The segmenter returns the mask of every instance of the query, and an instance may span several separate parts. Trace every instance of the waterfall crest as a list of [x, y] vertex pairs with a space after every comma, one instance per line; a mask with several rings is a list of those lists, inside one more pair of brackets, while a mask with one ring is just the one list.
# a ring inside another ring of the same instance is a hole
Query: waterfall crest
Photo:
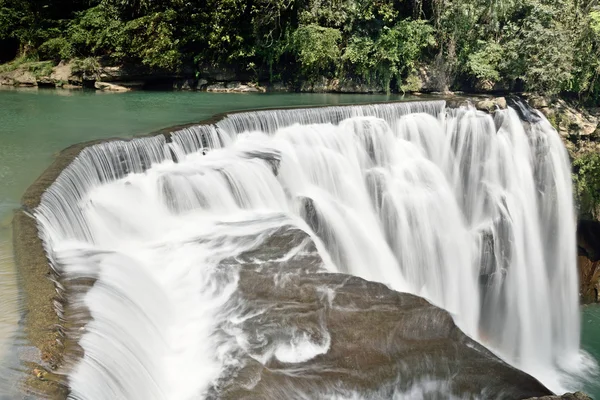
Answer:
[[[96, 282], [72, 303], [89, 311], [90, 319], [78, 339], [84, 354], [68, 374], [73, 398], [185, 399], [218, 394], [222, 376], [240, 370], [239, 353], [245, 352], [258, 362], [303, 363], [328, 352], [332, 341], [323, 319], [308, 332], [282, 333], [286, 340], [250, 351], [266, 337], [247, 337], [234, 328], [250, 318], [237, 295], [243, 275], [241, 265], [251, 264], [257, 272], [276, 263], [290, 267], [289, 274], [300, 274], [303, 268], [348, 274], [384, 284], [397, 291], [415, 294], [448, 311], [461, 329], [509, 362], [559, 391], [567, 385], [562, 370], [580, 363], [579, 327], [574, 214], [569, 159], [557, 133], [541, 115], [537, 122], [523, 122], [513, 109], [497, 110], [493, 116], [468, 107], [449, 109], [443, 101], [249, 112], [229, 115], [214, 125], [198, 125], [164, 136], [103, 143], [86, 148], [45, 193], [35, 215], [50, 265], [63, 284], [91, 278]], [[279, 251], [260, 252], [267, 242], [279, 236]], [[288, 238], [283, 232], [303, 232]]]

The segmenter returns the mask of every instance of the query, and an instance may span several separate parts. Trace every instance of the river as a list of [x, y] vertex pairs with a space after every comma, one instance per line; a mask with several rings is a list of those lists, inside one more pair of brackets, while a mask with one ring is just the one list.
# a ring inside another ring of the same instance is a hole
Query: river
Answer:
[[[41, 90], [0, 90], [0, 219], [0, 354], [10, 368], [1, 369], [3, 381], [11, 381], [12, 368], [19, 366], [18, 359], [35, 361], [36, 356], [26, 344], [21, 326], [24, 311], [19, 292], [18, 280], [12, 258], [10, 221], [13, 209], [19, 207], [19, 199], [23, 192], [50, 163], [57, 152], [74, 143], [102, 138], [117, 137], [125, 138], [150, 132], [161, 128], [203, 120], [219, 113], [237, 110], [284, 107], [351, 104], [399, 100], [400, 96], [365, 95], [301, 94], [224, 94], [165, 92], [136, 92], [121, 94], [107, 94], [83, 91]], [[589, 306], [582, 309], [582, 347], [600, 361], [600, 306]], [[600, 386], [591, 383], [586, 389], [593, 397], [600, 398]]]

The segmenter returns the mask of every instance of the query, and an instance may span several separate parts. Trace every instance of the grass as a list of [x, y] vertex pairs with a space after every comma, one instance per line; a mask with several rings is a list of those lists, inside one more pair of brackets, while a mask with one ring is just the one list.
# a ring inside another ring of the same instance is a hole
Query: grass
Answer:
[[39, 61], [37, 55], [27, 54], [28, 55], [23, 55], [16, 58], [14, 60], [4, 64], [0, 65], [0, 73], [12, 72], [17, 69], [26, 64]]
[[28, 54], [26, 55], [22, 55], [7, 63], [0, 65], [0, 73], [5, 73], [14, 71], [18, 69], [23, 69], [33, 74], [36, 79], [45, 76], [49, 76], [52, 72], [54, 65], [53, 61], [39, 61], [37, 54]]
[[33, 74], [36, 79], [42, 77], [51, 75], [54, 65], [54, 63], [50, 61], [45, 61], [41, 62], [29, 63], [26, 68]]

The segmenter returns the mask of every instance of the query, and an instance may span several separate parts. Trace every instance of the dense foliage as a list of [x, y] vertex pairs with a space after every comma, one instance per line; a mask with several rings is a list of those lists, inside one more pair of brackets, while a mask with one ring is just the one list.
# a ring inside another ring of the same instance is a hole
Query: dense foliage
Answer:
[[97, 57], [108, 62], [141, 64], [151, 68], [171, 71], [212, 67], [229, 68], [262, 79], [298, 81], [325, 78], [348, 78], [394, 90], [412, 86], [419, 69], [426, 67], [435, 79], [435, 87], [440, 90], [462, 86], [484, 88], [523, 89], [546, 93], [569, 92], [587, 101], [597, 102], [600, 94], [600, 7], [597, 0], [27, 0], [0, 0], [0, 60], [21, 56], [52, 60]]
[[573, 160], [573, 171], [574, 191], [577, 198], [577, 202], [580, 208], [580, 213], [596, 219], [600, 218], [600, 153], [588, 153]]

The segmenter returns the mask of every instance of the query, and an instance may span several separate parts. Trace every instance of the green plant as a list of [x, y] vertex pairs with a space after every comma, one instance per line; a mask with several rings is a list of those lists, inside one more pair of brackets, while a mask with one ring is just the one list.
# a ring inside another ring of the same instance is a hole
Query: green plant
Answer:
[[37, 62], [39, 59], [37, 53], [33, 52], [34, 53], [28, 53], [20, 56], [8, 63], [0, 65], [0, 73], [10, 72], [15, 70], [29, 63], [33, 62]]
[[417, 92], [421, 90], [423, 84], [421, 80], [417, 74], [415, 73], [411, 73], [399, 87], [402, 92], [402, 93], [411, 92]]
[[500, 78], [499, 65], [503, 55], [503, 49], [498, 43], [480, 42], [479, 45], [481, 49], [469, 55], [467, 63], [467, 67], [472, 75], [480, 79], [489, 80], [495, 82], [499, 81]]
[[[600, 211], [600, 153], [588, 153], [577, 158], [573, 162], [573, 168], [574, 172], [573, 177], [576, 195], [579, 204], [582, 211], [594, 214]], [[593, 215], [597, 217], [599, 215]]]
[[85, 76], [93, 76], [97, 75], [100, 69], [100, 65], [97, 59], [93, 57], [89, 57], [84, 59], [77, 59], [73, 60], [72, 65], [72, 72], [74, 75]]
[[53, 39], [48, 40], [41, 45], [38, 50], [40, 55], [43, 59], [51, 59], [56, 61], [67, 60], [71, 59], [73, 56], [73, 48], [70, 42], [64, 37], [51, 38]]
[[49, 76], [52, 74], [54, 63], [50, 61], [39, 62], [31, 63], [27, 65], [28, 71], [32, 73], [36, 79]]
[[136, 51], [142, 63], [150, 67], [175, 70], [180, 66], [182, 57], [178, 47], [179, 43], [178, 39], [174, 37], [174, 22], [176, 15], [175, 11], [170, 10], [162, 13], [156, 13], [133, 20], [126, 24], [125, 29], [125, 33], [132, 38], [131, 43], [131, 52]]
[[337, 29], [333, 28], [326, 28], [312, 23], [311, 25], [301, 26], [292, 34], [291, 41], [291, 47], [299, 62], [302, 70], [309, 78], [313, 78], [317, 75], [326, 74], [330, 74], [335, 70], [335, 66], [341, 55], [339, 44], [342, 38], [341, 32]]

